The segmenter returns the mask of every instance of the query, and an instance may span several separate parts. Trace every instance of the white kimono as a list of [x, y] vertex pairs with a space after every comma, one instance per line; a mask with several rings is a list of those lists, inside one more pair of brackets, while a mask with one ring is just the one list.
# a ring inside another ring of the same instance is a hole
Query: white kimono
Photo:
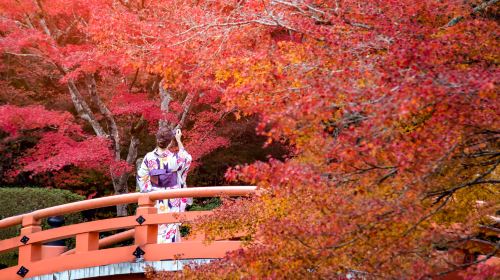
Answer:
[[[150, 171], [154, 169], [164, 169], [166, 165], [170, 169], [177, 170], [177, 183], [175, 186], [169, 187], [169, 189], [186, 188], [186, 181], [187, 173], [191, 163], [192, 159], [191, 155], [184, 149], [179, 150], [177, 153], [173, 153], [168, 150], [160, 154], [156, 148], [154, 151], [147, 153], [140, 167], [137, 172], [137, 183], [141, 192], [148, 192], [160, 190], [164, 190], [166, 189], [153, 186], [150, 180]], [[173, 199], [165, 199], [156, 201], [155, 206], [158, 210], [158, 213], [180, 212], [184, 212], [187, 205], [191, 205], [193, 199], [181, 198], [177, 198]], [[158, 243], [163, 243], [180, 242], [181, 238], [179, 229], [180, 223], [175, 224], [162, 224], [158, 225]]]

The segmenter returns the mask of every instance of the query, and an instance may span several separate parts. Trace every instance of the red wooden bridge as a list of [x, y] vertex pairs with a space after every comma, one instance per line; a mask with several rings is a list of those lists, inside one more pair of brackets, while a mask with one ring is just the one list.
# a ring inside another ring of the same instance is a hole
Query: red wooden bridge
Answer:
[[[20, 236], [0, 241], [0, 253], [18, 249], [18, 265], [0, 270], [0, 279], [20, 279], [24, 278], [45, 279], [71, 279], [101, 276], [104, 274], [81, 273], [80, 269], [105, 268], [113, 274], [119, 274], [147, 264], [155, 266], [168, 264], [174, 270], [182, 268], [175, 262], [197, 260], [206, 261], [223, 257], [226, 252], [240, 248], [240, 241], [228, 240], [219, 240], [204, 245], [203, 236], [188, 236], [181, 243], [157, 244], [157, 224], [189, 222], [212, 211], [193, 211], [178, 213], [157, 214], [154, 202], [159, 199], [191, 197], [246, 196], [255, 192], [255, 186], [232, 186], [230, 187], [210, 187], [179, 189], [147, 193], [132, 193], [82, 201], [48, 208], [0, 220], [0, 229], [22, 224]], [[86, 222], [45, 230], [41, 228], [41, 220], [48, 217], [68, 214], [98, 208], [137, 202], [138, 206], [135, 216], [122, 217]], [[47, 246], [43, 243], [76, 237], [76, 247], [72, 250], [66, 251], [59, 246]], [[125, 231], [99, 240], [99, 232], [127, 229]], [[133, 238], [134, 245], [110, 248], [105, 247]], [[69, 276], [68, 271], [73, 271], [73, 276]], [[126, 267], [120, 270], [116, 267]]]

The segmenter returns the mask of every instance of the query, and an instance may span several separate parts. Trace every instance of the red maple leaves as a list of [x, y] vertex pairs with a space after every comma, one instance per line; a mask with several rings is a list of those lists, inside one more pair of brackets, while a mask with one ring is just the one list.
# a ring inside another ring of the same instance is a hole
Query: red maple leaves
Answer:
[[10, 105], [0, 106], [0, 129], [7, 133], [12, 137], [16, 137], [20, 132], [45, 128], [49, 128], [58, 129], [64, 132], [72, 132], [78, 131], [78, 127], [73, 123], [74, 119], [72, 115], [67, 112], [62, 112], [46, 110], [44, 107], [35, 105], [31, 106], [21, 107]]
[[[91, 137], [84, 141], [77, 141], [53, 132], [41, 140], [40, 153], [33, 151], [37, 163], [23, 162], [30, 171], [69, 163], [63, 150], [74, 149], [94, 154], [74, 157], [78, 164], [91, 166], [106, 149], [91, 150], [110, 144], [117, 162], [123, 157], [121, 149], [125, 141], [129, 144], [128, 164], [132, 164], [144, 122], [149, 121], [149, 130], [154, 130], [153, 121], [160, 120], [160, 125], [186, 127], [186, 146], [196, 159], [229, 142], [218, 135], [217, 128], [230, 113], [240, 116], [257, 115], [261, 118], [256, 132], [289, 146], [290, 156], [285, 162], [273, 160], [230, 169], [226, 178], [260, 185], [261, 195], [249, 201], [224, 208], [218, 218], [209, 218], [204, 225], [212, 236], [241, 227], [255, 234], [249, 249], [231, 254], [226, 260], [182, 275], [195, 278], [225, 275], [264, 278], [331, 278], [354, 274], [391, 278], [429, 277], [453, 267], [446, 255], [436, 252], [435, 247], [443, 246], [452, 251], [464, 244], [456, 235], [438, 229], [460, 230], [449, 226], [452, 222], [462, 228], [474, 227], [494, 208], [474, 209], [476, 200], [493, 200], [487, 195], [497, 183], [499, 114], [498, 92], [498, 24], [494, 19], [499, 7], [492, 1], [327, 1], [187, 1], [164, 0], [156, 1], [58, 1], [37, 5], [26, 3], [11, 9], [2, 1], [6, 16], [1, 19], [2, 37], [1, 49], [9, 56], [34, 62], [58, 73], [58, 79], [66, 85], [77, 114], [97, 135], [108, 138], [109, 142]], [[50, 145], [60, 148], [56, 158], [48, 155]], [[17, 128], [4, 124], [5, 130], [14, 133]], [[112, 174], [116, 182], [128, 179]]]
[[32, 148], [25, 151], [25, 155], [14, 164], [7, 176], [14, 178], [21, 172], [29, 172], [33, 174], [41, 174], [60, 170], [68, 166], [76, 166], [89, 169], [106, 170], [113, 160], [109, 141], [103, 138], [86, 136], [79, 125], [75, 123], [72, 115], [66, 112], [47, 110], [41, 106], [31, 106], [21, 107], [10, 105], [0, 106], [0, 129], [9, 134], [2, 142], [14, 141], [22, 135], [28, 135], [40, 137], [38, 143]]

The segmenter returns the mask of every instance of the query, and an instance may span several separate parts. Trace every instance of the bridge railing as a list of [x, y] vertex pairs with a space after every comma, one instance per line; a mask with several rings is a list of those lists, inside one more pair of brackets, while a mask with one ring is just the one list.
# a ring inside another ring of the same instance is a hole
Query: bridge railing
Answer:
[[[233, 186], [229, 187], [209, 187], [178, 189], [145, 193], [132, 193], [76, 202], [34, 211], [29, 213], [0, 220], [0, 229], [21, 224], [20, 236], [0, 241], [0, 253], [17, 249], [19, 254], [18, 265], [0, 270], [0, 279], [19, 279], [74, 269], [134, 261], [139, 257], [147, 261], [152, 261], [170, 259], [196, 259], [219, 258], [223, 257], [227, 251], [238, 249], [241, 245], [239, 241], [219, 240], [206, 245], [201, 239], [193, 239], [179, 243], [157, 244], [157, 225], [162, 224], [187, 222], [211, 213], [211, 211], [191, 211], [180, 213], [169, 213], [157, 214], [157, 210], [154, 206], [156, 200], [171, 198], [204, 197], [235, 196], [245, 196], [253, 194], [256, 188], [252, 186]], [[63, 215], [98, 208], [133, 203], [137, 203], [138, 207], [134, 216], [120, 217], [70, 225], [46, 230], [42, 230], [40, 220], [52, 216]], [[76, 244], [75, 249], [55, 256], [45, 254], [43, 243], [63, 239], [76, 237]], [[113, 243], [131, 237], [135, 240], [133, 245], [106, 249], [102, 248]], [[116, 236], [99, 240], [99, 233], [121, 229], [130, 229]]]

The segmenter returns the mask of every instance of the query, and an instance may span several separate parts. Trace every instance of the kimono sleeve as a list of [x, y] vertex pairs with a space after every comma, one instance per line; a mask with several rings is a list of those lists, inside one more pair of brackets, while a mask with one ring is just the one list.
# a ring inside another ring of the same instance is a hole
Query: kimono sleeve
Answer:
[[136, 181], [139, 188], [140, 192], [148, 192], [152, 191], [152, 189], [149, 174], [149, 169], [146, 164], [147, 160], [147, 157], [145, 157], [141, 164], [140, 168], [137, 171]]
[[178, 153], [178, 161], [180, 161], [179, 168], [178, 172], [180, 172], [182, 183], [181, 181], [182, 187], [186, 187], [186, 180], [188, 171], [192, 161], [192, 156], [184, 149], [180, 149]]
[[[192, 156], [184, 149], [180, 149], [177, 155], [179, 164], [179, 170], [178, 170], [181, 180], [181, 188], [185, 188], [187, 187], [186, 182], [187, 174], [192, 161]], [[190, 198], [183, 198], [182, 200], [188, 205], [192, 205], [194, 199]]]

